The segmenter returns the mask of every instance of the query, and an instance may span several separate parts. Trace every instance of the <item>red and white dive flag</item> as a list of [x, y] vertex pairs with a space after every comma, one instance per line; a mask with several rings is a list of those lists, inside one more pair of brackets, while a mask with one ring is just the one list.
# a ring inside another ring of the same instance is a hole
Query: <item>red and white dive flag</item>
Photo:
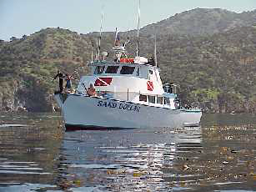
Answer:
[[154, 86], [152, 81], [147, 81], [147, 90], [152, 91], [154, 90]]
[[110, 77], [100, 77], [98, 78], [97, 78], [94, 84], [94, 86], [109, 86], [111, 84], [112, 80], [112, 78]]

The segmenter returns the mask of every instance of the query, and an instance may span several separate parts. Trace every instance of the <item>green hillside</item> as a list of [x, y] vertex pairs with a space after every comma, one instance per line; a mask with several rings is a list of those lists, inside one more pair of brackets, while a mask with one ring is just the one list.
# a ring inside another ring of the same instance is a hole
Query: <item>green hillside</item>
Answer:
[[162, 75], [165, 81], [175, 82], [179, 84], [183, 100], [188, 104], [197, 105], [205, 110], [213, 112], [251, 112], [255, 110], [256, 104], [256, 85], [255, 87], [256, 78], [255, 74], [256, 70], [256, 27], [243, 27], [235, 30], [220, 34], [216, 34], [212, 36], [191, 38], [187, 37], [163, 37], [159, 39], [159, 59], [161, 62]]
[[[158, 23], [170, 22], [164, 26], [175, 27], [169, 20], [180, 21], [183, 27], [179, 27], [180, 33], [173, 33], [168, 28], [162, 28], [157, 25], [152, 28], [152, 25], [147, 26], [141, 30], [140, 44], [141, 50], [141, 56], [153, 56], [154, 33], [149, 32], [158, 28], [157, 43], [158, 61], [161, 71], [161, 77], [164, 82], [174, 82], [180, 86], [179, 91], [181, 99], [185, 105], [198, 106], [207, 112], [255, 112], [256, 106], [256, 78], [255, 74], [256, 70], [256, 28], [253, 23], [255, 12], [247, 12], [239, 14], [217, 9], [195, 9], [175, 16]], [[24, 36], [20, 39], [12, 38], [10, 42], [0, 41], [0, 89], [0, 111], [16, 111], [20, 110], [33, 111], [51, 111], [57, 106], [52, 96], [58, 82], [52, 79], [58, 70], [74, 75], [78, 81], [80, 76], [88, 73], [87, 63], [91, 60], [91, 52], [96, 50], [98, 33], [80, 34], [64, 29], [47, 28], [28, 36]], [[197, 18], [209, 12], [208, 17], [219, 16], [219, 25], [212, 25], [212, 22], [199, 22], [197, 27], [207, 29], [202, 33], [190, 31], [193, 24], [191, 17]], [[108, 51], [112, 49], [114, 38], [114, 32], [103, 33], [102, 42], [102, 51]], [[134, 31], [121, 33], [121, 40], [124, 41], [129, 36], [132, 42], [127, 45], [128, 52], [135, 54], [135, 42]], [[214, 33], [207, 33], [208, 30], [216, 29]], [[237, 23], [246, 19], [242, 26]]]
[[67, 73], [72, 73], [77, 70], [76, 75], [87, 72], [86, 64], [89, 60], [92, 48], [91, 40], [88, 36], [76, 34], [78, 33], [62, 29], [52, 29], [48, 29], [42, 30], [29, 36], [25, 36], [20, 39], [12, 38], [11, 42], [3, 42], [0, 47], [0, 86], [2, 91], [0, 93], [0, 106], [1, 110], [22, 110], [23, 107], [30, 111], [48, 111], [52, 110], [52, 103], [54, 103], [52, 95], [57, 84], [52, 80], [58, 69]]

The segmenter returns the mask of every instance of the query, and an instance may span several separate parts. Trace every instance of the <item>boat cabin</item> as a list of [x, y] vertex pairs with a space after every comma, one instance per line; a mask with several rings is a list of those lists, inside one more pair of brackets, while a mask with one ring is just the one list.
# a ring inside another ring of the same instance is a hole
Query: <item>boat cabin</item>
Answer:
[[163, 87], [158, 68], [148, 63], [138, 64], [140, 63], [132, 63], [125, 61], [126, 62], [95, 61], [89, 64], [90, 70], [91, 71], [89, 76], [83, 76], [81, 79], [77, 90], [81, 93], [86, 93], [86, 89], [92, 84], [95, 88], [98, 96], [108, 98], [110, 98], [148, 105], [151, 106], [172, 108], [173, 109], [178, 108], [175, 105], [176, 94], [164, 93]]

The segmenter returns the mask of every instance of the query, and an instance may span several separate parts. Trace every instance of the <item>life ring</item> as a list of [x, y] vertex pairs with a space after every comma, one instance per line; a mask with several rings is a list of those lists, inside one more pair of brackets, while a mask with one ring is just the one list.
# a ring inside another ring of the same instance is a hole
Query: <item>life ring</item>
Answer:
[[120, 63], [134, 63], [134, 58], [120, 58]]

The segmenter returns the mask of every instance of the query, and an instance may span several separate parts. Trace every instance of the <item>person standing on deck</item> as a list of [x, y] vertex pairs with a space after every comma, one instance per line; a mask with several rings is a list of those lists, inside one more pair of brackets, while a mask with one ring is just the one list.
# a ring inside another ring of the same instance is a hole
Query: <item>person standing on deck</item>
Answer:
[[62, 73], [58, 70], [57, 74], [55, 75], [54, 79], [58, 78], [59, 80], [59, 93], [62, 93], [63, 91], [63, 81], [64, 77], [63, 73]]
[[66, 90], [70, 90], [71, 92], [72, 87], [72, 83], [71, 79], [73, 78], [71, 75], [67, 74], [65, 74], [65, 78], [66, 82], [65, 88]]

